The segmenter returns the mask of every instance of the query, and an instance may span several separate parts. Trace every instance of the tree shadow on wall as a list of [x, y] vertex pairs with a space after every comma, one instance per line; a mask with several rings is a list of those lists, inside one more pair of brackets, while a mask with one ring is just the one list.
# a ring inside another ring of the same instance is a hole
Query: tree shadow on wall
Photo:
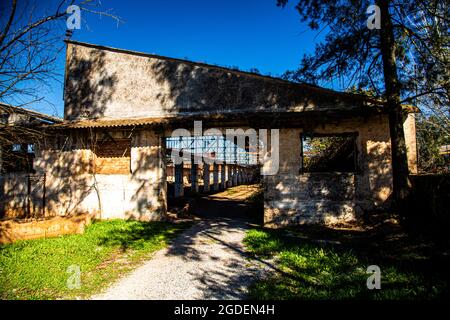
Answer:
[[[35, 125], [32, 129], [42, 133], [35, 140], [36, 153], [35, 164], [36, 175], [45, 177], [45, 190], [40, 197], [33, 198], [30, 205], [34, 207], [45, 203], [45, 211], [40, 214], [46, 216], [76, 214], [78, 205], [84, 201], [94, 190], [97, 194], [98, 201], [100, 201], [94, 175], [87, 159], [83, 158], [83, 152], [87, 152], [91, 147], [92, 142], [89, 137], [91, 129], [66, 129], [47, 127], [42, 127]], [[92, 50], [87, 57], [75, 52], [67, 66], [65, 84], [65, 120], [74, 120], [84, 118], [97, 118], [103, 116], [107, 105], [111, 100], [116, 88], [117, 76], [106, 68], [105, 53], [99, 50]], [[7, 198], [8, 203], [3, 203], [0, 214], [7, 212], [9, 203], [23, 203], [27, 206], [29, 201], [16, 200], [14, 192], [10, 194], [1, 194], [2, 201]], [[4, 184], [9, 182], [1, 179], [1, 189], [5, 190]], [[17, 184], [26, 184], [25, 178], [21, 180]]]
[[65, 84], [65, 116], [66, 120], [72, 120], [82, 118], [87, 118], [91, 119], [103, 117], [107, 104], [110, 102], [115, 90], [118, 79], [116, 73], [111, 73], [106, 66], [105, 53], [100, 50], [91, 50], [88, 57], [83, 57], [83, 54], [77, 55], [76, 52], [77, 48], [75, 46], [73, 55], [67, 67], [67, 74]]
[[315, 223], [323, 224], [348, 222], [352, 220], [356, 205], [354, 178], [355, 174], [349, 173], [325, 172], [327, 173], [287, 174], [274, 177], [267, 176], [263, 184], [265, 207], [271, 210], [265, 210], [265, 224], [274, 225], [280, 226], [292, 224]]
[[[285, 111], [293, 107], [304, 109], [310, 106], [312, 102], [331, 109], [345, 102], [350, 103], [349, 97], [338, 97], [337, 95], [321, 91], [319, 93], [309, 86], [253, 75], [235, 73], [222, 68], [209, 67], [169, 60], [156, 60], [151, 67], [153, 74], [158, 84], [162, 87], [169, 86], [169, 93], [161, 92], [157, 94], [157, 99], [165, 111], [170, 113], [207, 112], [217, 113], [230, 112]], [[361, 106], [362, 104], [360, 100], [353, 98], [352, 103]]]
[[166, 218], [162, 214], [166, 212], [166, 171], [162, 170], [165, 152], [163, 147], [157, 147], [161, 141], [160, 134], [155, 137], [144, 134], [138, 134], [133, 137], [133, 147], [137, 153], [134, 158], [131, 164], [131, 178], [133, 186], [133, 194], [130, 201], [135, 204], [134, 211], [128, 215], [132, 218], [147, 220], [157, 220]]
[[[98, 202], [98, 207], [102, 206], [94, 170], [93, 155], [89, 153], [96, 140], [92, 137], [95, 132], [92, 128], [80, 129], [65, 129], [48, 127], [43, 129], [42, 139], [37, 145], [35, 167], [37, 175], [46, 175], [45, 192], [45, 216], [62, 215], [71, 215], [80, 213], [78, 207], [85, 201]], [[99, 50], [91, 50], [88, 57], [76, 53], [75, 49], [67, 67], [65, 83], [65, 120], [73, 120], [83, 118], [97, 118], [102, 116], [116, 89], [117, 79], [116, 74], [109, 72], [106, 67], [105, 53]], [[86, 198], [94, 196], [95, 200]]]

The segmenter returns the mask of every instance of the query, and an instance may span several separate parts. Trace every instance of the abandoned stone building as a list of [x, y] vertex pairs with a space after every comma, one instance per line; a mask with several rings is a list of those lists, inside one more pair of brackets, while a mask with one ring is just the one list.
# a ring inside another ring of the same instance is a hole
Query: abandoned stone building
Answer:
[[33, 164], [35, 140], [37, 136], [34, 128], [41, 125], [59, 123], [62, 119], [27, 109], [10, 105], [4, 103], [0, 103], [0, 126], [2, 133], [0, 136], [0, 173], [31, 171]]
[[[261, 177], [264, 190], [264, 225], [272, 227], [295, 223], [337, 223], [357, 219], [362, 213], [389, 206], [392, 189], [392, 174], [388, 117], [385, 109], [379, 100], [361, 95], [338, 92], [311, 85], [295, 83], [271, 77], [205, 64], [72, 41], [67, 41], [64, 93], [64, 122], [44, 125], [46, 135], [35, 151], [34, 165], [35, 175], [45, 175], [45, 202], [41, 208], [46, 215], [69, 215], [89, 213], [100, 218], [133, 218], [153, 220], [165, 219], [168, 193], [172, 196], [182, 196], [187, 182], [194, 191], [199, 191], [200, 180], [204, 192], [217, 190], [241, 183], [250, 183], [259, 168], [250, 162], [248, 157], [229, 159], [223, 155], [223, 164], [191, 164], [188, 168], [170, 163], [168, 155], [168, 141], [174, 129], [183, 128], [193, 132], [194, 121], [202, 121], [203, 130], [214, 127], [223, 132], [228, 128], [255, 129], [269, 129], [270, 137], [264, 141], [259, 136], [257, 145], [244, 150], [262, 159], [272, 156], [273, 143], [278, 143], [279, 164], [276, 172]], [[416, 172], [415, 107], [405, 107], [405, 134], [410, 172]], [[333, 143], [332, 151], [322, 163], [318, 163], [314, 147]], [[271, 139], [274, 128], [278, 130], [278, 141]], [[173, 184], [173, 190], [168, 191], [168, 181]], [[209, 158], [221, 157], [216, 154], [207, 154]]]

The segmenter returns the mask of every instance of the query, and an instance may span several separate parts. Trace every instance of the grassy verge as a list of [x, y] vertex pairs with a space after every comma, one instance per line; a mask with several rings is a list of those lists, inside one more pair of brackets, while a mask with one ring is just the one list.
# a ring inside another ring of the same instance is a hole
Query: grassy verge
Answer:
[[[0, 246], [0, 299], [57, 299], [84, 298], [97, 291], [116, 279], [125, 272], [129, 271], [152, 253], [166, 246], [170, 240], [189, 225], [160, 222], [148, 222], [113, 220], [109, 221], [95, 222], [89, 226], [84, 234], [63, 236], [58, 238], [21, 241], [11, 244]], [[73, 265], [79, 266], [81, 271], [81, 287], [77, 289], [68, 289], [67, 282], [72, 273], [68, 273], [68, 267]]]
[[[448, 254], [444, 254], [436, 244], [420, 239], [413, 239], [404, 234], [398, 233], [388, 234], [357, 232], [335, 231], [302, 227], [294, 229], [274, 230], [255, 229], [249, 230], [244, 241], [248, 251], [260, 257], [273, 258], [279, 270], [256, 283], [250, 289], [250, 295], [255, 299], [312, 299], [317, 300], [328, 299], [432, 299], [449, 298], [449, 277], [448, 272], [450, 266]], [[369, 276], [366, 272], [369, 265], [378, 265], [381, 270], [381, 290], [368, 290], [366, 283]]]

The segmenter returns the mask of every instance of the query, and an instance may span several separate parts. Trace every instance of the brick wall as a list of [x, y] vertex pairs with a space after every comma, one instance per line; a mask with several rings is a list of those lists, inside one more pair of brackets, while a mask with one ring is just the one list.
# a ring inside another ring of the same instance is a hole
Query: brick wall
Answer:
[[99, 174], [130, 174], [131, 150], [131, 139], [115, 139], [113, 140], [99, 143], [95, 148], [95, 172]]

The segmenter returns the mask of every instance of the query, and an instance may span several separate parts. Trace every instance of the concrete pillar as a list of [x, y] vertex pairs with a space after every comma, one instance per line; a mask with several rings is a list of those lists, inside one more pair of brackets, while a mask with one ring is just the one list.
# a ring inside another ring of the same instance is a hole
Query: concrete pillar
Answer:
[[237, 167], [237, 183], [238, 185], [242, 184], [242, 171], [241, 167]]
[[236, 186], [236, 178], [235, 180], [236, 174], [236, 169], [235, 171], [236, 167], [233, 165], [231, 165], [230, 168], [230, 176], [231, 184], [232, 186]]
[[212, 191], [218, 191], [219, 189], [219, 165], [216, 163], [214, 163], [213, 168], [213, 178]]
[[191, 178], [191, 191], [194, 192], [198, 192], [198, 164], [193, 163], [193, 160], [191, 163], [191, 170], [190, 174]]
[[[163, 142], [163, 138], [155, 132], [150, 130], [141, 131], [132, 138], [130, 166], [131, 172], [131, 183], [134, 185], [139, 185], [139, 188], [127, 202], [122, 205], [118, 205], [116, 201], [102, 201], [101, 210], [102, 218], [126, 216], [125, 208], [131, 212], [133, 216], [143, 220], [157, 220], [166, 214], [167, 195], [166, 188], [166, 173], [165, 146]], [[117, 192], [109, 195], [103, 189], [101, 195], [103, 199], [110, 197], [117, 201]], [[116, 185], [114, 191], [121, 186]], [[52, 198], [49, 194], [47, 199]]]
[[227, 172], [226, 177], [227, 177], [226, 182], [227, 187], [231, 187], [233, 186], [232, 181], [232, 166], [228, 165], [226, 165], [226, 174]]
[[183, 174], [183, 164], [178, 164], [180, 165], [175, 165], [174, 171], [175, 181], [174, 193], [174, 197], [180, 197], [184, 196]]
[[226, 173], [226, 166], [227, 165], [223, 164], [221, 166], [221, 173], [220, 188], [224, 190], [227, 186]]
[[204, 185], [203, 192], [209, 192], [210, 190], [210, 164], [204, 163], [203, 166], [203, 179]]

